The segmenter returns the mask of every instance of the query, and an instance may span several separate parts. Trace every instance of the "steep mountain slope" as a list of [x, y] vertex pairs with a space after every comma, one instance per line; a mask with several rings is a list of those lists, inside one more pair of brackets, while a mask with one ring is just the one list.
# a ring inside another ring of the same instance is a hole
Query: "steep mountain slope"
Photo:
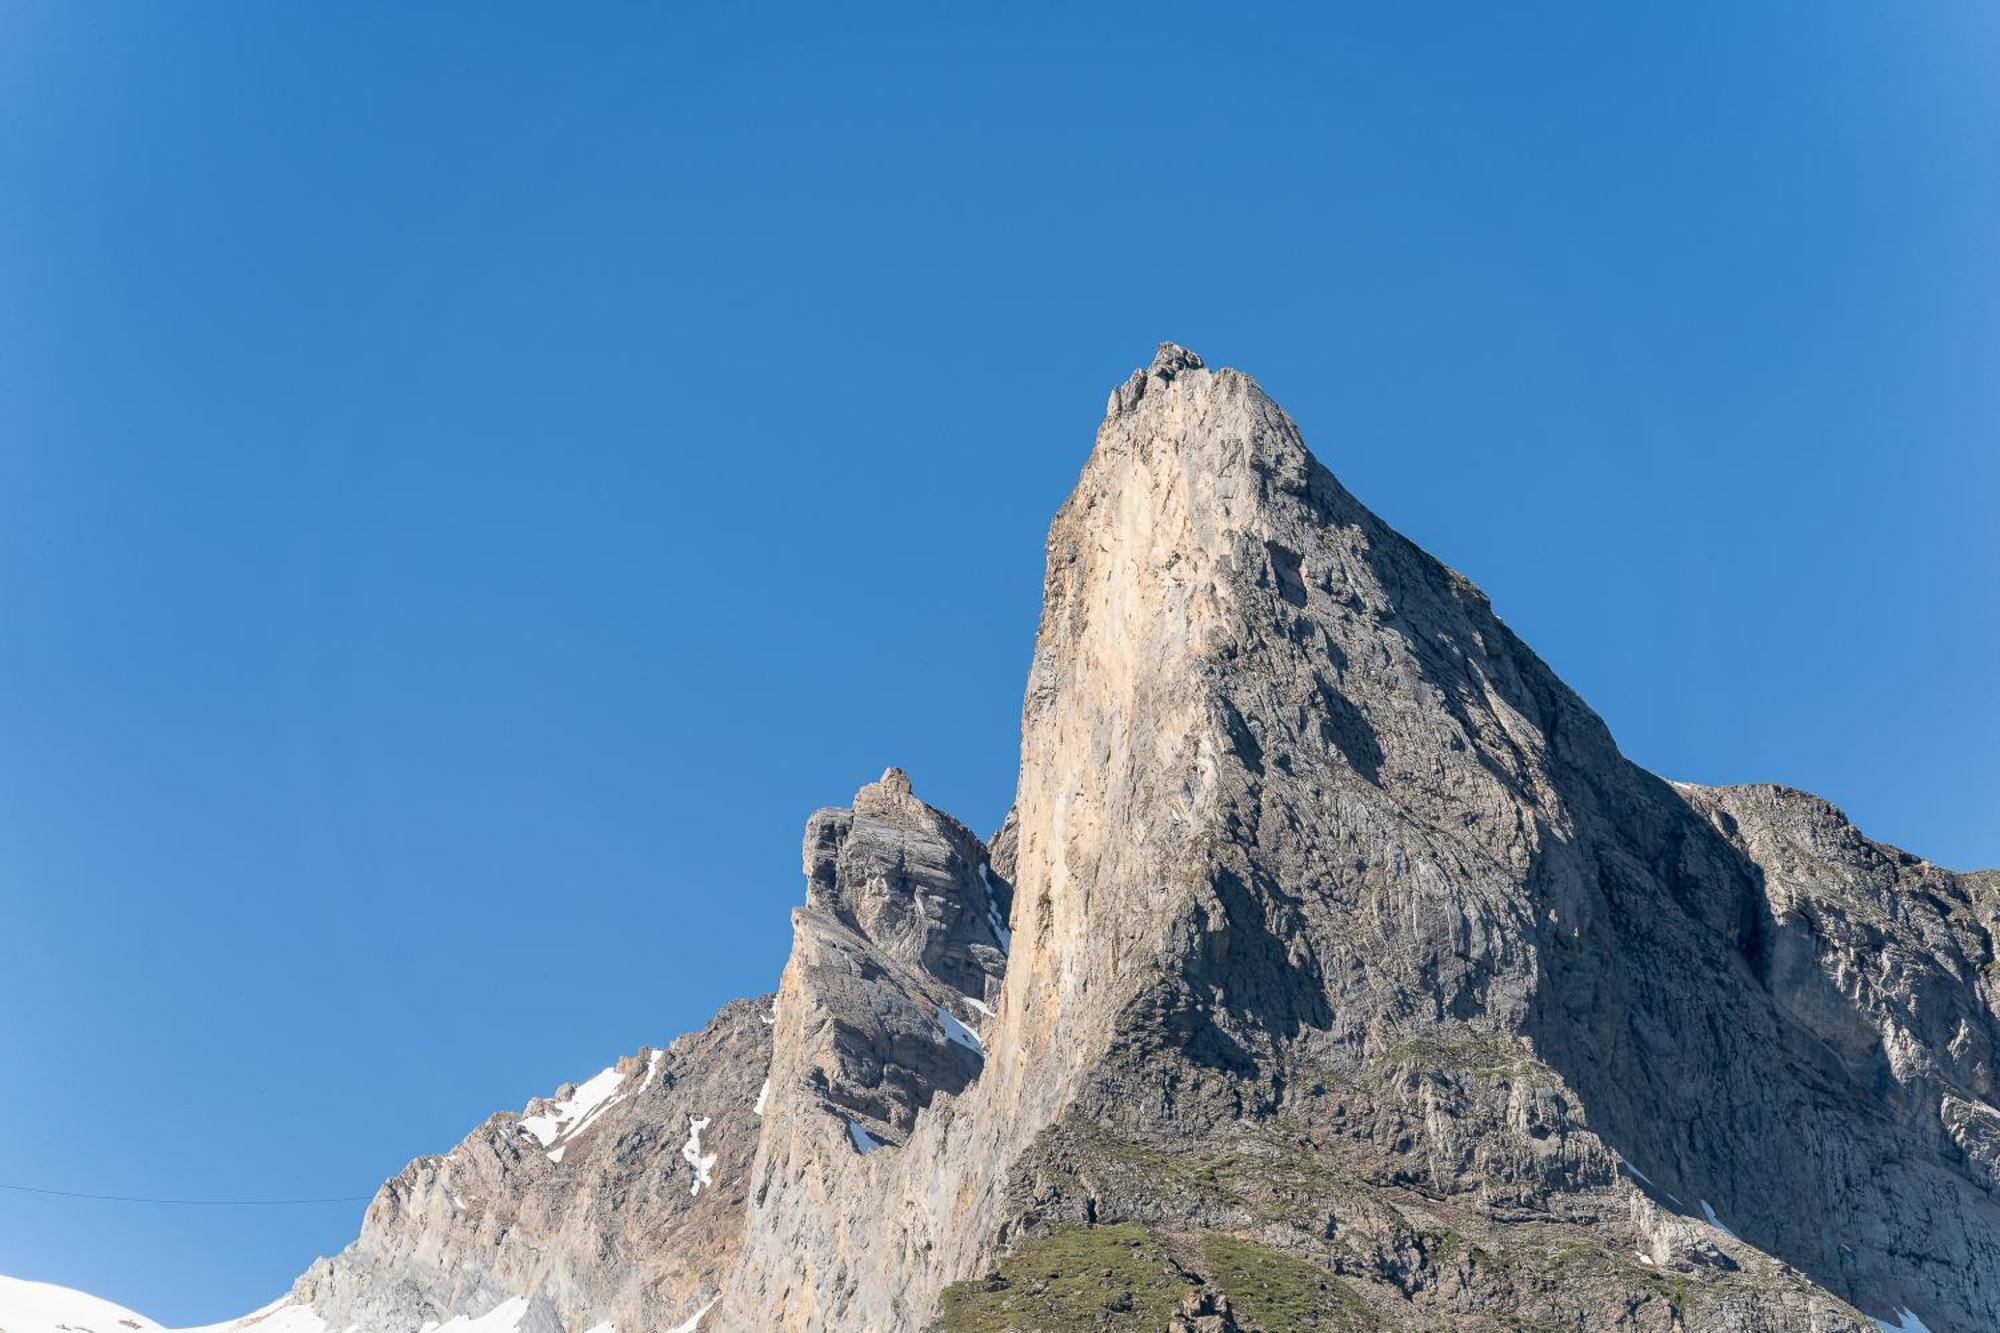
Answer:
[[[61, 1286], [0, 1276], [0, 1329], [8, 1333], [173, 1333], [155, 1322], [117, 1304]], [[306, 1305], [289, 1295], [240, 1319], [177, 1333], [284, 1333], [327, 1333], [324, 1321]]]
[[703, 1031], [636, 1055], [517, 1114], [495, 1115], [447, 1155], [418, 1159], [385, 1186], [368, 1208], [360, 1237], [337, 1257], [317, 1263], [297, 1282], [293, 1297], [336, 1329], [409, 1333], [436, 1324], [457, 1333], [568, 1333], [732, 1327], [710, 1313], [738, 1259], [751, 1180], [759, 1178], [758, 1206], [813, 1211], [825, 1164], [901, 1143], [934, 1098], [964, 1089], [984, 1063], [980, 1034], [1005, 973], [1009, 896], [978, 837], [913, 795], [907, 776], [893, 769], [858, 792], [852, 808], [821, 809], [807, 823], [803, 853], [808, 901], [794, 914], [795, 948], [778, 996], [728, 1004]]
[[123, 1333], [127, 1330], [154, 1333], [160, 1326], [116, 1304], [83, 1293], [50, 1284], [0, 1277], [0, 1327], [11, 1333], [56, 1333], [63, 1329], [79, 1333]]
[[627, 1329], [661, 1329], [692, 1323], [713, 1301], [736, 1256], [747, 1168], [757, 1142], [761, 1085], [771, 1058], [769, 998], [728, 1004], [702, 1031], [624, 1059], [582, 1084], [529, 1104], [524, 1114], [497, 1114], [446, 1155], [418, 1159], [383, 1187], [367, 1210], [360, 1237], [337, 1257], [314, 1264], [294, 1292], [337, 1329], [411, 1330], [516, 1303], [500, 1333], [557, 1333], [609, 1323]]
[[[2000, 1323], [2000, 1216], [1976, 1156], [1991, 1140], [1992, 928], [1964, 879], [1925, 871], [1921, 893], [1885, 875], [1894, 853], [1853, 850], [1839, 888], [1800, 855], [1767, 868], [1697, 793], [1665, 784], [1623, 760], [1599, 719], [1496, 619], [1480, 592], [1388, 529], [1340, 487], [1254, 382], [1170, 346], [1115, 393], [1093, 455], [1051, 534], [1043, 621], [1024, 712], [1010, 965], [980, 1080], [920, 1120], [898, 1154], [826, 1166], [834, 1180], [811, 1210], [752, 1208], [743, 1261], [721, 1309], [728, 1327], [904, 1327], [925, 1317], [945, 1279], [979, 1273], [1003, 1250], [1077, 1224], [1138, 1223], [1195, 1277], [1217, 1232], [1326, 1275], [1328, 1319], [1372, 1319], [1388, 1327], [1866, 1328], [1845, 1298], [1897, 1320], [1909, 1308], [1942, 1330]], [[974, 1328], [977, 1297], [957, 1292], [953, 1317]]]
[[1968, 1333], [2000, 1327], [1999, 875], [1958, 875], [1864, 838], [1824, 801], [1774, 786], [1709, 789], [1661, 781], [1622, 758], [1603, 723], [1494, 614], [1481, 592], [1392, 531], [1342, 488], [1254, 381], [1168, 344], [1111, 397], [1094, 449], [1050, 536], [1043, 613], [1024, 706], [1017, 804], [989, 847], [890, 772], [805, 829], [806, 900], [775, 1001], [728, 1005], [708, 1028], [479, 1130], [447, 1156], [420, 1160], [383, 1188], [355, 1245], [301, 1277], [290, 1307], [362, 1333], [479, 1319], [479, 1333], [1019, 1330], [1517, 1329]]

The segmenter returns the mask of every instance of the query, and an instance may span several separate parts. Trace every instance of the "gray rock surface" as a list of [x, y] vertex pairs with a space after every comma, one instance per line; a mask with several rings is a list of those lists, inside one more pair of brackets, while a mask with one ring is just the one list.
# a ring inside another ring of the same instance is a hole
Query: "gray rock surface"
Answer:
[[516, 1113], [495, 1114], [449, 1153], [417, 1159], [383, 1186], [367, 1210], [359, 1238], [338, 1256], [315, 1263], [293, 1289], [335, 1329], [404, 1333], [460, 1315], [482, 1316], [513, 1297], [528, 1298], [522, 1333], [576, 1333], [606, 1321], [629, 1330], [662, 1330], [682, 1324], [713, 1302], [737, 1255], [750, 1164], [760, 1123], [754, 1110], [770, 1058], [769, 998], [732, 1001], [701, 1031], [616, 1062], [607, 1100], [575, 1099], [572, 1084]]
[[[1291, 1329], [1533, 1329], [1861, 1333], [1919, 1318], [1934, 1333], [2000, 1328], [2000, 969], [1994, 949], [2000, 875], [1952, 873], [1863, 837], [1826, 802], [1778, 787], [1702, 788], [1659, 780], [1623, 758], [1602, 722], [1496, 617], [1483, 593], [1387, 527], [1342, 488], [1253, 380], [1165, 344], [1112, 395], [1094, 450], [1050, 534], [1043, 615], [1026, 694], [1016, 804], [989, 849], [891, 772], [806, 826], [806, 896], [774, 1007], [734, 1006], [670, 1051], [653, 1086], [601, 1114], [558, 1164], [507, 1115], [386, 1186], [359, 1241], [299, 1287], [334, 1326], [388, 1333], [532, 1292], [542, 1329], [662, 1329], [706, 1308], [705, 1330]], [[692, 1198], [681, 1150], [688, 1116], [710, 1116], [715, 1186]]]

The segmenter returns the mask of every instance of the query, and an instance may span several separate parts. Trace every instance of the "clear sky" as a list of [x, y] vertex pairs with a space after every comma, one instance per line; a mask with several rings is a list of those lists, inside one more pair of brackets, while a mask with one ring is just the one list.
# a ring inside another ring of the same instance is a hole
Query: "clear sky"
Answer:
[[[899, 763], [928, 798], [989, 829], [1008, 806], [1046, 524], [1076, 476], [1109, 389], [1166, 337], [1258, 376], [1357, 495], [1490, 593], [1499, 612], [1602, 712], [1635, 760], [1691, 781], [1784, 780], [1830, 797], [1873, 834], [1957, 867], [2000, 864], [2000, 534], [2000, 10], [1978, 3], [1177, 6], [602, 6], [0, 5], [0, 941], [0, 1181], [97, 1193], [210, 1197], [365, 1195], [410, 1157], [776, 982], [806, 814]], [[0, 1272], [81, 1286], [173, 1323], [241, 1314], [354, 1234], [362, 1204], [250, 1209], [99, 1203], [0, 1192]]]

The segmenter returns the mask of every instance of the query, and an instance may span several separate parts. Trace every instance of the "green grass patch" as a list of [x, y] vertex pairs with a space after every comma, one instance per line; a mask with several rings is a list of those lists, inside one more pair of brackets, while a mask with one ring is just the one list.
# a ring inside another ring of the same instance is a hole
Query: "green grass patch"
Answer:
[[1068, 1227], [1024, 1243], [987, 1278], [952, 1285], [943, 1296], [940, 1327], [946, 1333], [1080, 1333], [1091, 1330], [1163, 1330], [1193, 1283], [1183, 1274], [1170, 1248], [1150, 1230], [1135, 1223], [1100, 1227]]
[[1381, 1327], [1370, 1308], [1335, 1276], [1313, 1264], [1251, 1242], [1224, 1235], [1209, 1235], [1204, 1249], [1210, 1282], [1231, 1299], [1239, 1325], [1275, 1333], [1359, 1333]]
[[1188, 1294], [1203, 1285], [1230, 1298], [1238, 1324], [1257, 1333], [1369, 1333], [1382, 1327], [1365, 1303], [1339, 1279], [1312, 1264], [1255, 1243], [1216, 1233], [1168, 1239], [1139, 1224], [1071, 1226], [1023, 1243], [987, 1277], [953, 1285], [943, 1296], [937, 1333], [1161, 1333]]

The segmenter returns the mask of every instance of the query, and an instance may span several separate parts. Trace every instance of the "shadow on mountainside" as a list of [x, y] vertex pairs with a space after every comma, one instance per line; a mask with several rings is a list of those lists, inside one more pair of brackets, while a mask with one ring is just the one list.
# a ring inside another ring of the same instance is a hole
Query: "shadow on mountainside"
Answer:
[[[1694, 1219], [1714, 1221], [1853, 1304], [1893, 1320], [1895, 1308], [1935, 1309], [1938, 1271], [1974, 1269], [1980, 1238], [2000, 1235], [2000, 1208], [1939, 1130], [1939, 1089], [1934, 1080], [1897, 1081], [1881, 1027], [1834, 983], [1810, 915], [1774, 913], [1763, 870], [1672, 786], [1623, 758], [1601, 720], [1493, 614], [1483, 594], [1368, 512], [1315, 459], [1306, 475], [1305, 498], [1323, 524], [1360, 526], [1363, 556], [1392, 603], [1381, 619], [1401, 635], [1445, 710], [1471, 735], [1479, 735], [1488, 691], [1540, 729], [1547, 753], [1531, 757], [1485, 727], [1502, 760], [1474, 747], [1478, 762], [1527, 806], [1548, 808], [1520, 774], [1538, 762], [1574, 832], [1562, 838], [1545, 824], [1521, 886], [1535, 923], [1536, 974], [1524, 1028], [1538, 1055], [1583, 1101], [1581, 1120], [1650, 1179], [1656, 1201]], [[1892, 1252], [1894, 1235], [1925, 1234], [1921, 1252]], [[1381, 747], [1370, 735], [1375, 764], [1353, 766], [1378, 787]], [[1937, 977], [1933, 989], [1964, 985]]]
[[[1904, 1306], [1923, 1314], [1935, 1333], [1976, 1327], [1937, 1315], [1941, 1291], [1965, 1291], [1964, 1276], [1987, 1265], [1981, 1240], [2000, 1233], [2000, 1207], [1939, 1128], [1941, 1084], [1926, 1075], [1898, 1080], [1882, 1028], [1835, 984], [1829, 969], [1873, 965], [1875, 959], [1841, 959], [1818, 934], [1813, 916], [1840, 910], [1827, 901], [1778, 917], [1759, 867], [1669, 784], [1627, 763], [1615, 783], [1567, 796], [1574, 807], [1590, 808], [1591, 904], [1568, 932], [1550, 932], [1539, 950], [1539, 976], [1526, 1029], [1539, 1055], [1582, 1098], [1585, 1123], [1648, 1178], [1648, 1191], [1662, 1207], [1721, 1226], [1865, 1311], [1894, 1322]], [[1549, 882], [1571, 871], [1556, 857], [1539, 859], [1527, 882], [1536, 899], [1570, 897]], [[1732, 908], [1736, 928], [1718, 929], [1718, 916]]]

